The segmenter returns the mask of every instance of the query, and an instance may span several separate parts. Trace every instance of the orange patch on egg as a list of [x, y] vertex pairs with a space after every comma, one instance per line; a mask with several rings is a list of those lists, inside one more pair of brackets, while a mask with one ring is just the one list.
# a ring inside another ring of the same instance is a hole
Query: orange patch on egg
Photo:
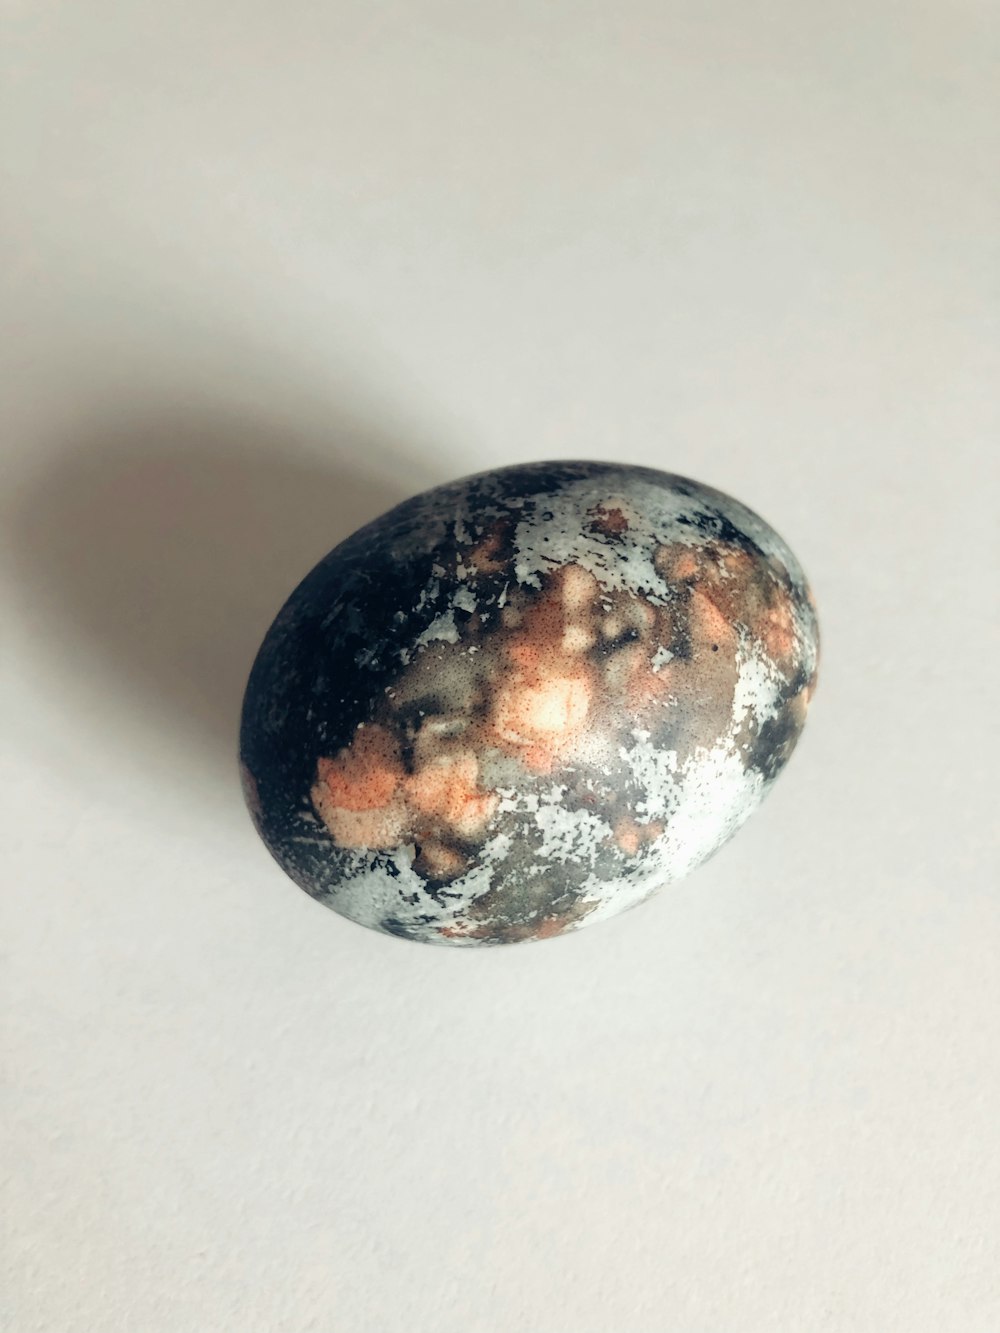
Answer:
[[407, 824], [405, 807], [401, 801], [393, 800], [389, 805], [368, 811], [355, 812], [331, 805], [314, 788], [313, 797], [314, 803], [334, 839], [342, 847], [354, 849], [391, 849], [405, 841]]
[[533, 936], [538, 940], [550, 938], [557, 936], [564, 930], [568, 922], [561, 917], [546, 917], [536, 928]]
[[624, 694], [626, 702], [631, 710], [640, 715], [649, 707], [664, 704], [677, 689], [677, 669], [672, 662], [667, 662], [654, 669], [652, 652], [638, 644], [634, 649], [625, 650], [628, 655], [625, 664], [627, 671], [624, 680]]
[[697, 556], [692, 552], [684, 552], [676, 559], [671, 570], [672, 577], [678, 581], [682, 581], [696, 576], [699, 570], [699, 562]]
[[418, 873], [427, 874], [436, 879], [451, 879], [462, 873], [467, 867], [466, 861], [456, 850], [434, 839], [428, 839], [421, 843], [419, 854], [414, 864]]
[[560, 596], [566, 610], [571, 615], [586, 611], [600, 592], [600, 586], [593, 574], [576, 564], [568, 564], [559, 568], [554, 577], [553, 582], [556, 593]]
[[587, 720], [592, 694], [592, 685], [587, 671], [574, 674], [546, 674], [542, 672], [530, 677], [518, 673], [497, 690], [491, 721], [493, 730], [500, 739], [510, 744], [531, 750], [535, 768], [543, 758], [539, 751], [556, 751], [582, 729]]
[[664, 830], [663, 824], [657, 822], [642, 824], [629, 816], [623, 816], [614, 826], [613, 834], [615, 843], [626, 856], [634, 856], [643, 846], [661, 836]]
[[521, 724], [530, 736], [556, 735], [579, 729], [586, 720], [590, 702], [591, 690], [585, 675], [557, 676], [545, 678], [536, 686], [527, 688], [520, 698], [518, 712]]
[[[499, 797], [478, 788], [478, 760], [470, 752], [440, 756], [410, 775], [405, 774], [398, 745], [384, 728], [373, 726], [360, 728], [352, 745], [331, 758], [320, 758], [311, 794], [314, 806], [340, 846], [383, 849], [398, 846], [417, 832], [441, 831], [465, 839], [479, 834], [496, 811]], [[445, 873], [443, 852], [440, 873]]]
[[360, 727], [353, 743], [332, 759], [320, 758], [317, 769], [318, 784], [324, 788], [327, 801], [335, 807], [355, 812], [368, 811], [384, 806], [393, 796], [403, 775], [398, 744], [385, 728], [378, 726]]
[[498, 574], [504, 567], [504, 560], [499, 557], [504, 538], [504, 531], [501, 524], [497, 523], [485, 534], [480, 542], [466, 555], [465, 560], [478, 574]]
[[690, 617], [692, 644], [696, 651], [712, 651], [713, 647], [718, 650], [728, 643], [733, 633], [732, 625], [707, 592], [696, 586], [691, 592]]
[[586, 727], [594, 690], [594, 669], [583, 659], [596, 640], [589, 618], [600, 587], [593, 575], [573, 563], [557, 570], [546, 593], [525, 611], [522, 621], [503, 648], [513, 670], [496, 684], [486, 734], [490, 742], [516, 752], [529, 770], [538, 774], [550, 774], [557, 758]]
[[406, 780], [407, 801], [414, 811], [448, 825], [461, 836], [467, 837], [481, 830], [495, 812], [498, 802], [497, 795], [478, 790], [479, 764], [474, 754], [465, 752], [456, 756], [444, 756], [430, 763]]
[[768, 651], [773, 657], [782, 658], [790, 656], [796, 645], [795, 624], [791, 609], [787, 601], [782, 600], [765, 613], [759, 626], [758, 631]]

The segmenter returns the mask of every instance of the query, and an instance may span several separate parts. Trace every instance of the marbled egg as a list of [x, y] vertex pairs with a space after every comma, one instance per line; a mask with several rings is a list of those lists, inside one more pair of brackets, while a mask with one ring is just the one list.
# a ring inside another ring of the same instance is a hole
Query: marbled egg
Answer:
[[364, 527], [333, 550], [298, 586], [268, 632], [252, 670], [244, 703], [240, 751], [245, 790], [258, 830], [278, 862], [304, 890], [356, 922], [413, 940], [452, 945], [488, 945], [553, 936], [620, 913], [696, 867], [724, 843], [758, 805], [795, 746], [815, 684], [818, 644], [814, 606], [800, 565], [778, 534], [742, 503], [693, 481], [646, 468], [587, 462], [552, 462], [488, 471], [417, 495]]

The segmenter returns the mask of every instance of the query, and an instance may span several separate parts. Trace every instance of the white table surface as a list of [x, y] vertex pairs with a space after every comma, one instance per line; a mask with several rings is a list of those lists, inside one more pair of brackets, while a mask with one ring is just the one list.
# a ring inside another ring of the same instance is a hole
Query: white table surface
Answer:
[[[990, 3], [485, 0], [245, 0], [13, 0], [4, 13], [3, 747], [4, 1330], [18, 1333], [996, 1333], [1000, 1319], [1000, 881], [997, 853], [997, 428], [1000, 423], [1000, 22]], [[736, 494], [776, 524], [812, 575], [825, 634], [821, 684], [801, 748], [762, 811], [712, 863], [638, 912], [562, 940], [469, 954], [400, 943], [329, 914], [280, 875], [253, 834], [235, 779], [234, 734], [245, 671], [274, 612], [299, 575], [361, 521], [422, 486], [497, 464], [552, 456], [609, 457], [681, 471]]]

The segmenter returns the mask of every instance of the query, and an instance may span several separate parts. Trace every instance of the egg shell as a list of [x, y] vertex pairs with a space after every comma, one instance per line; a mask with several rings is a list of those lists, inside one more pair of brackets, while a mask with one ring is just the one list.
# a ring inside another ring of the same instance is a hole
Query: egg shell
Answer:
[[692, 870], [728, 840], [759, 804], [795, 747], [815, 685], [819, 637], [814, 606], [801, 567], [782, 539], [757, 515], [730, 496], [679, 476], [618, 464], [562, 461], [508, 467], [445, 484], [406, 501], [342, 541], [297, 587], [265, 637], [249, 678], [241, 726], [241, 764], [246, 797], [259, 833], [280, 865], [306, 892], [354, 921], [411, 940], [462, 947], [554, 937], [617, 914]]

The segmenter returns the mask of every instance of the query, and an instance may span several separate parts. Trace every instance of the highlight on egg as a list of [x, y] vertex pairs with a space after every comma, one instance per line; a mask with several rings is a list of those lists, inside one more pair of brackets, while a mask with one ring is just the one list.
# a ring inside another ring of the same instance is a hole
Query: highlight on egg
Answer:
[[772, 528], [739, 501], [687, 479], [643, 467], [562, 461], [510, 467], [467, 478], [419, 494], [364, 527], [334, 549], [294, 591], [265, 638], [247, 684], [241, 731], [241, 765], [247, 801], [262, 839], [292, 879], [317, 899], [355, 921], [407, 939], [463, 947], [551, 937], [615, 915], [692, 870], [728, 840], [759, 804], [796, 745], [815, 686], [819, 636], [814, 605], [799, 562]]

